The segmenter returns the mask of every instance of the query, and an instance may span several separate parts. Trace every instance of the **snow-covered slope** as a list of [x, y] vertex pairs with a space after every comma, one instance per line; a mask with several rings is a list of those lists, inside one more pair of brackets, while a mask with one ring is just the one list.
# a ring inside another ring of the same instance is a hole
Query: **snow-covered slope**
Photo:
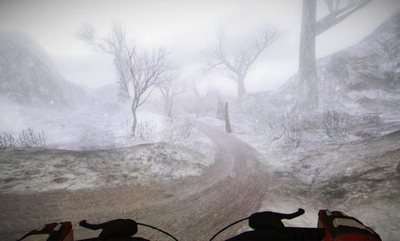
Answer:
[[[320, 110], [333, 109], [338, 109], [351, 114], [370, 113], [395, 112], [399, 112], [400, 90], [400, 40], [400, 11], [398, 11], [358, 44], [321, 59], [317, 60], [317, 69], [319, 81], [319, 106]], [[296, 74], [281, 87], [270, 101], [272, 100], [274, 106], [285, 108], [292, 106], [296, 103], [298, 86], [298, 75]]]
[[0, 40], [5, 41], [9, 41], [17, 44], [24, 47], [29, 50], [32, 54], [39, 58], [41, 62], [43, 62], [50, 70], [55, 71], [56, 69], [51, 58], [48, 54], [33, 38], [26, 34], [20, 32], [12, 31], [1, 30], [0, 33]]
[[[0, 162], [3, 168], [0, 172], [0, 179], [2, 183], [0, 187], [0, 193], [25, 192], [39, 192], [62, 189], [75, 190], [85, 188], [98, 188], [145, 184], [156, 181], [165, 181], [190, 176], [197, 176], [201, 174], [204, 168], [212, 164], [213, 160], [212, 146], [208, 147], [207, 152], [192, 149], [182, 146], [162, 142], [153, 144], [145, 144], [129, 147], [108, 150], [86, 151], [81, 152], [65, 150], [35, 149], [9, 149], [1, 151]], [[20, 158], [15, 158], [16, 154]]]
[[39, 45], [25, 35], [6, 32], [0, 32], [0, 98], [4, 101], [9, 101], [20, 104], [31, 105], [33, 104], [48, 107], [54, 106], [57, 107], [73, 107], [79, 105], [87, 98], [88, 94], [81, 88], [69, 82], [59, 75], [45, 51], [39, 47]]

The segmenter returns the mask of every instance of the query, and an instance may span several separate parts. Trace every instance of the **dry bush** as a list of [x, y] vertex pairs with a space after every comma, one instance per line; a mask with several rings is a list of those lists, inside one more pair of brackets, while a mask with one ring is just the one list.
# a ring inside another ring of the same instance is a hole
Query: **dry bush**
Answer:
[[168, 142], [178, 142], [189, 138], [191, 135], [195, 126], [195, 120], [193, 117], [186, 115], [182, 115], [180, 116], [175, 116], [172, 118], [165, 119], [164, 122], [165, 129], [162, 134], [163, 135], [163, 139]]
[[4, 132], [3, 135], [0, 135], [0, 148], [15, 148], [17, 143], [15, 138], [11, 135], [9, 134]]
[[143, 121], [145, 122], [139, 122], [136, 129], [136, 136], [143, 140], [147, 141], [151, 141], [155, 140], [156, 134], [156, 125], [153, 124], [147, 121]]
[[300, 144], [302, 140], [303, 135], [302, 130], [300, 126], [299, 121], [296, 115], [288, 112], [286, 112], [286, 113], [282, 115], [281, 122], [283, 130], [283, 135], [285, 143], [287, 146], [298, 147]]
[[324, 131], [327, 136], [331, 138], [337, 137], [341, 137], [342, 138], [347, 137], [348, 133], [348, 115], [344, 113], [341, 113], [335, 110], [332, 111], [328, 110], [324, 113], [323, 119], [321, 124]]
[[47, 138], [46, 137], [44, 131], [38, 132], [40, 133], [36, 133], [30, 128], [29, 128], [25, 130], [22, 130], [17, 139], [11, 135], [7, 133], [0, 135], [0, 148], [14, 148], [19, 146], [28, 148], [33, 147], [41, 147], [46, 145]]
[[184, 139], [185, 139], [189, 138], [195, 126], [195, 122], [194, 119], [189, 116], [183, 116], [178, 120], [178, 124], [180, 132], [180, 136]]
[[31, 128], [27, 128], [29, 129], [24, 130], [19, 134], [18, 143], [23, 147], [40, 147], [45, 145], [47, 140], [45, 135], [44, 131], [37, 133], [35, 133]]

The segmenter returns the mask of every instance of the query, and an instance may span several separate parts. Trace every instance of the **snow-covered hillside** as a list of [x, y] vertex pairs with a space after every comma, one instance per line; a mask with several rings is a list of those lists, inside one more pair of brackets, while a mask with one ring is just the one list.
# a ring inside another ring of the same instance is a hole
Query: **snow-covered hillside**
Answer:
[[0, 39], [3, 41], [8, 42], [12, 42], [27, 49], [32, 54], [39, 58], [41, 62], [42, 62], [52, 71], [56, 71], [56, 69], [51, 58], [45, 50], [30, 36], [21, 32], [11, 31], [1, 30], [0, 33]]
[[[183, 233], [192, 228], [190, 235], [207, 230], [252, 212], [271, 210], [286, 212], [303, 206], [310, 214], [293, 222], [297, 225], [315, 227], [318, 208], [338, 209], [359, 218], [378, 232], [383, 239], [394, 240], [399, 237], [400, 197], [400, 145], [400, 66], [400, 11], [358, 44], [318, 60], [319, 108], [315, 113], [298, 113], [295, 107], [298, 84], [297, 74], [276, 91], [248, 94], [242, 99], [223, 96], [217, 91], [209, 91], [204, 95], [187, 92], [176, 98], [172, 118], [163, 116], [163, 100], [156, 90], [136, 112], [138, 120], [135, 136], [131, 132], [133, 120], [130, 101], [118, 98], [118, 84], [84, 90], [61, 77], [44, 51], [30, 39], [23, 36], [0, 37], [0, 136], [4, 134], [18, 138], [22, 130], [29, 128], [44, 133], [47, 145], [33, 148], [15, 147], [3, 147], [0, 151], [0, 200], [6, 203], [0, 213], [0, 233], [15, 237], [20, 236], [26, 227], [22, 227], [20, 214], [35, 224], [50, 220], [77, 220], [88, 217], [96, 221], [126, 216], [130, 218], [150, 218], [156, 221], [166, 218], [161, 224]], [[225, 122], [216, 118], [217, 101], [227, 102], [233, 133], [225, 133]], [[88, 195], [97, 202], [85, 202]], [[56, 200], [53, 195], [63, 197]]]
[[[276, 91], [248, 94], [243, 101], [230, 100], [231, 105], [230, 114], [234, 135], [252, 146], [263, 155], [263, 163], [276, 174], [273, 179], [281, 183], [278, 190], [271, 190], [274, 198], [267, 197], [261, 210], [275, 210], [279, 211], [294, 210], [300, 206], [309, 211], [304, 217], [293, 221], [288, 221], [289, 225], [300, 226], [315, 226], [315, 213], [322, 208], [341, 210], [359, 218], [372, 227], [380, 234], [383, 240], [397, 240], [399, 235], [399, 191], [400, 184], [399, 173], [400, 87], [400, 12], [397, 12], [361, 42], [353, 46], [321, 59], [317, 62], [319, 82], [319, 109], [312, 113], [299, 113], [295, 107], [298, 91], [298, 78], [296, 74]], [[326, 127], [334, 121], [327, 119], [328, 110], [338, 113], [337, 117], [345, 131], [344, 135], [328, 136]]]
[[200, 175], [206, 167], [213, 163], [215, 152], [213, 143], [203, 134], [197, 130], [195, 120], [189, 116], [172, 120], [145, 110], [138, 112], [139, 125], [136, 139], [132, 138], [130, 131], [132, 120], [129, 103], [117, 103], [117, 96], [105, 94], [114, 90], [110, 86], [109, 90], [102, 89], [93, 92], [95, 97], [97, 93], [104, 98], [100, 101], [88, 102], [77, 109], [65, 111], [20, 105], [0, 104], [0, 111], [8, 115], [0, 119], [0, 133], [8, 133], [17, 138], [22, 129], [29, 127], [36, 131], [44, 131], [47, 140], [44, 149], [18, 149], [1, 150], [0, 157], [1, 168], [0, 177], [2, 184], [0, 192], [29, 192], [68, 189], [94, 188], [144, 184], [156, 181], [162, 181], [192, 176]]
[[[0, 114], [0, 135], [8, 134], [17, 139], [22, 130], [29, 128], [37, 132], [43, 132], [46, 140], [45, 149], [39, 150], [20, 149], [1, 150], [0, 159], [2, 166], [0, 176], [2, 183], [1, 192], [22, 192], [88, 188], [137, 184], [181, 178], [187, 176], [200, 175], [205, 167], [213, 163], [214, 148], [210, 140], [197, 130], [195, 120], [189, 115], [184, 115], [173, 120], [145, 109], [138, 111], [137, 115], [139, 119], [137, 137], [132, 139], [131, 132], [132, 117], [129, 101], [123, 101], [118, 97], [118, 85], [107, 85], [94, 90], [90, 89], [85, 90], [60, 76], [45, 51], [28, 36], [4, 31], [0, 36]], [[159, 101], [153, 100], [152, 105], [159, 106]], [[64, 156], [61, 159], [54, 156]]]
[[69, 108], [78, 106], [88, 98], [88, 93], [81, 88], [69, 82], [59, 75], [45, 51], [39, 47], [40, 46], [27, 36], [8, 32], [0, 32], [0, 96], [1, 100], [26, 105], [39, 105], [45, 108]]
[[[389, 18], [367, 37], [357, 44], [348, 48], [318, 60], [317, 66], [319, 82], [319, 108], [322, 112], [327, 109], [337, 109], [352, 114], [359, 115], [365, 113], [377, 113], [375, 114], [399, 112], [400, 108], [398, 104], [400, 101], [400, 41], [400, 11]], [[285, 109], [292, 106], [296, 103], [298, 84], [298, 78], [297, 74], [290, 79], [268, 100], [272, 102], [272, 106]]]

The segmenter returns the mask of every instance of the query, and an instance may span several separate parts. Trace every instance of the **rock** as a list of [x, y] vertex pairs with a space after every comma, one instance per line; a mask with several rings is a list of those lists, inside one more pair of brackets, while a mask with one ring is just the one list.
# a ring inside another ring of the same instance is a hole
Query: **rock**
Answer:
[[25, 174], [26, 175], [35, 175], [40, 174], [40, 170], [28, 170], [30, 171], [26, 171]]
[[68, 181], [68, 178], [58, 177], [60, 178], [55, 178], [53, 181], [56, 183], [60, 184], [65, 182]]

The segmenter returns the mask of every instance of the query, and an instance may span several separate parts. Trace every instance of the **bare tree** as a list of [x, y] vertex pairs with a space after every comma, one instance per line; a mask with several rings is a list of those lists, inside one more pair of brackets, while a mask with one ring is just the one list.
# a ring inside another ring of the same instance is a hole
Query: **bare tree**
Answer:
[[110, 37], [101, 38], [96, 36], [95, 29], [90, 25], [85, 25], [76, 33], [77, 37], [86, 42], [96, 51], [111, 54], [114, 58], [114, 64], [116, 68], [120, 90], [121, 95], [132, 100], [131, 111], [133, 116], [132, 135], [135, 136], [137, 121], [137, 117], [136, 112], [139, 107], [144, 104], [151, 94], [164, 80], [163, 76], [172, 69], [171, 64], [167, 59], [168, 53], [163, 49], [154, 49], [151, 51], [139, 50], [133, 41], [129, 40], [126, 32], [118, 25], [113, 25]]
[[238, 48], [229, 55], [227, 53], [224, 33], [221, 30], [218, 34], [218, 42], [214, 47], [210, 48], [205, 52], [207, 60], [205, 71], [207, 72], [213, 70], [219, 70], [228, 74], [228, 77], [236, 82], [238, 86], [238, 97], [241, 98], [246, 94], [246, 90], [244, 82], [247, 75], [250, 71], [251, 67], [263, 51], [280, 38], [281, 32], [272, 28], [266, 28], [252, 38], [251, 44]]
[[162, 81], [158, 87], [163, 97], [164, 101], [164, 116], [166, 116], [170, 118], [172, 117], [172, 110], [174, 102], [176, 97], [186, 91], [186, 87], [185, 85], [181, 86], [176, 85], [177, 79], [177, 75], [175, 74], [170, 74], [172, 75], [165, 76], [163, 81]]
[[302, 108], [306, 107], [310, 108], [318, 106], [318, 82], [316, 66], [315, 43], [316, 37], [336, 25], [361, 8], [372, 0], [325, 0], [326, 5], [330, 13], [316, 22], [317, 8], [317, 0], [303, 0], [303, 6], [300, 42], [299, 65], [299, 85], [300, 83], [298, 105]]

